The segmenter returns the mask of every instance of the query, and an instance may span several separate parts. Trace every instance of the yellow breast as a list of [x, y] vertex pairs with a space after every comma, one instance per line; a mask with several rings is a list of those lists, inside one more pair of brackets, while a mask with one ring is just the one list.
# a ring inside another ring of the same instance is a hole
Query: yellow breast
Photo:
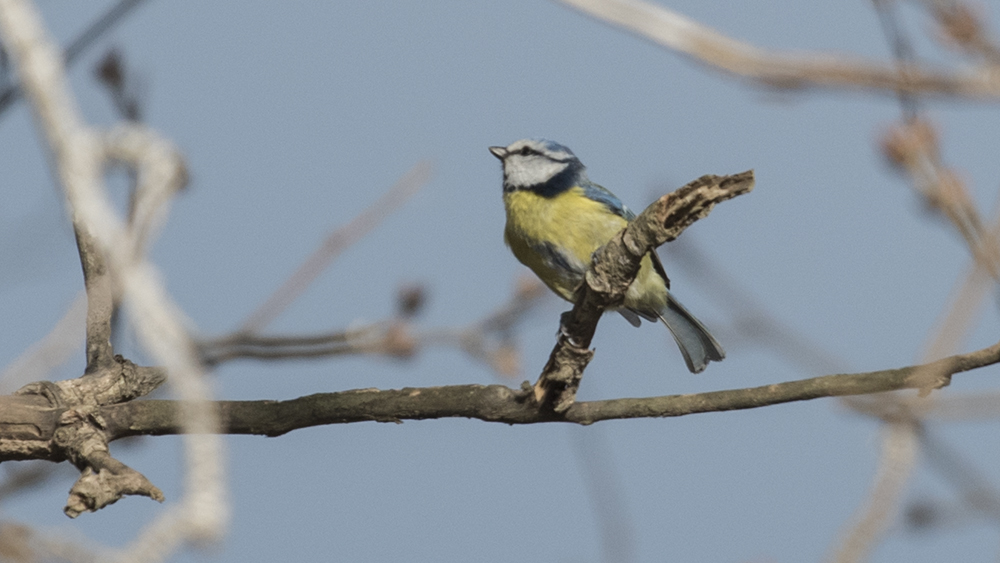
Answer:
[[[575, 292], [591, 262], [591, 255], [627, 225], [627, 221], [600, 203], [584, 197], [580, 188], [573, 188], [553, 197], [543, 197], [526, 189], [503, 194], [506, 214], [505, 240], [518, 260], [531, 269], [551, 289], [566, 300], [573, 301]], [[665, 283], [652, 266], [651, 260], [648, 256], [643, 259], [638, 276], [629, 289], [625, 298], [625, 306], [640, 311], [656, 311], [667, 303], [667, 291]]]
[[505, 193], [504, 200], [507, 217], [505, 240], [519, 260], [534, 271], [551, 289], [569, 301], [590, 263], [592, 253], [605, 243], [628, 223], [625, 219], [613, 213], [602, 204], [584, 197], [580, 188], [573, 188], [553, 197], [542, 197], [531, 191], [521, 190]]

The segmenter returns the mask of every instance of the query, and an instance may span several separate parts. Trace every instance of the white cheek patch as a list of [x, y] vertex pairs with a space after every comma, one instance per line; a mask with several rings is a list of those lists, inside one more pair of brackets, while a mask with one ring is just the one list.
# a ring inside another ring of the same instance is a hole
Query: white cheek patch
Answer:
[[556, 162], [539, 155], [524, 156], [520, 155], [512, 155], [505, 160], [505, 174], [508, 185], [516, 187], [525, 187], [545, 183], [568, 167], [568, 163], [562, 162]]

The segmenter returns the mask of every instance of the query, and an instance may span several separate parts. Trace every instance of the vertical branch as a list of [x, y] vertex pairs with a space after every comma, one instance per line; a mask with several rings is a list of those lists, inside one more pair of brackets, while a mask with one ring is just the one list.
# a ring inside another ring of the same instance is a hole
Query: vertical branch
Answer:
[[93, 373], [112, 364], [114, 355], [111, 343], [111, 321], [114, 308], [113, 287], [111, 277], [103, 255], [85, 226], [74, 217], [74, 229], [82, 267], [87, 297], [86, 336], [86, 373]]
[[[220, 420], [209, 402], [211, 393], [181, 311], [170, 299], [154, 266], [142, 256], [141, 234], [130, 228], [115, 212], [102, 181], [101, 170], [108, 158], [111, 144], [84, 123], [68, 85], [62, 55], [50, 39], [33, 5], [27, 0], [0, 0], [0, 37], [15, 64], [26, 97], [31, 103], [41, 132], [52, 153], [52, 165], [56, 169], [76, 223], [85, 225], [96, 246], [105, 253], [106, 265], [128, 301], [141, 342], [170, 374], [170, 382], [182, 403], [181, 427], [186, 456], [185, 493], [180, 505], [159, 518], [133, 541], [122, 558], [139, 561], [138, 555], [154, 553], [159, 559], [168, 556], [172, 547], [185, 540], [208, 540], [220, 534], [229, 516], [221, 443], [217, 435]], [[128, 127], [126, 133], [138, 133], [122, 149], [135, 149], [145, 157], [129, 162], [140, 170], [140, 184], [148, 180], [152, 194], [169, 193], [177, 177], [160, 172], [178, 170], [165, 143], [150, 131]], [[91, 420], [81, 415], [81, 422]]]

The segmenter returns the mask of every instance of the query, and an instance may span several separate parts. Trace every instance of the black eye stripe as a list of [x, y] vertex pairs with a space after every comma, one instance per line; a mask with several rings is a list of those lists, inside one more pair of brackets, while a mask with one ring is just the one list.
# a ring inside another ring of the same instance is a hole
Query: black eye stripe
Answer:
[[564, 158], [556, 158], [552, 155], [543, 153], [530, 147], [525, 146], [510, 154], [514, 154], [524, 156], [542, 156], [554, 162], [564, 163], [571, 162], [575, 158], [571, 156]]

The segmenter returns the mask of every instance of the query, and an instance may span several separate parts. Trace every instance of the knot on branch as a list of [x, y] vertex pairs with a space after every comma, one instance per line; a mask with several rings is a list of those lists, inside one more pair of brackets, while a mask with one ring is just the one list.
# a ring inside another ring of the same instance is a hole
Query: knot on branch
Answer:
[[125, 495], [138, 495], [147, 496], [159, 502], [163, 502], [165, 498], [161, 491], [150, 482], [140, 473], [122, 464], [124, 471], [116, 472], [106, 468], [96, 471], [89, 467], [83, 470], [81, 476], [71, 489], [69, 498], [63, 512], [71, 518], [75, 518], [84, 512], [93, 512], [113, 503]]
[[81, 377], [57, 382], [40, 381], [27, 384], [14, 393], [21, 395], [38, 395], [46, 397], [53, 407], [64, 407], [102, 406], [129, 401], [148, 394], [166, 382], [166, 372], [160, 368], [139, 366], [117, 354], [110, 365], [99, 367]]
[[53, 435], [53, 442], [65, 457], [81, 470], [81, 476], [71, 489], [64, 512], [73, 519], [86, 511], [93, 512], [115, 502], [125, 495], [141, 495], [163, 502], [164, 494], [143, 475], [110, 456], [105, 422], [95, 406], [66, 410], [60, 418], [60, 426]]

